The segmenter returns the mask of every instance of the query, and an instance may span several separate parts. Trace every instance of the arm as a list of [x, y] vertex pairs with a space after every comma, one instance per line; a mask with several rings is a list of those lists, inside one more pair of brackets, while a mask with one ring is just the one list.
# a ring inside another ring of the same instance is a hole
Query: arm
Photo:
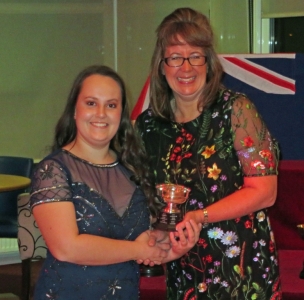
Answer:
[[117, 263], [131, 260], [144, 259], [161, 262], [167, 255], [167, 251], [159, 248], [157, 244], [152, 247], [148, 245], [149, 237], [148, 232], [144, 232], [134, 241], [117, 240], [86, 234], [79, 234], [76, 221], [75, 210], [73, 204], [69, 202], [58, 202], [56, 203], [47, 203], [38, 205], [33, 208], [34, 216], [50, 251], [58, 260], [79, 264], [90, 265], [103, 265]]
[[[277, 193], [277, 176], [273, 175], [274, 176], [254, 177], [245, 177], [243, 188], [237, 191], [215, 203], [207, 207], [208, 215], [208, 221], [212, 223], [236, 218], [240, 217], [270, 206], [274, 204]], [[183, 222], [193, 219], [199, 223], [204, 223], [204, 217], [203, 210], [198, 210], [189, 212], [185, 216]]]
[[[272, 138], [259, 114], [250, 100], [244, 97], [240, 97], [233, 103], [231, 117], [231, 128], [234, 140], [234, 147], [243, 171], [243, 186], [238, 190], [215, 203], [207, 207], [209, 222], [215, 222], [237, 218], [257, 211], [273, 205], [275, 201], [277, 193], [277, 172], [276, 170], [278, 161], [277, 148], [277, 144]], [[204, 215], [202, 209], [194, 212], [186, 213], [185, 220], [194, 219], [198, 222], [204, 222]]]

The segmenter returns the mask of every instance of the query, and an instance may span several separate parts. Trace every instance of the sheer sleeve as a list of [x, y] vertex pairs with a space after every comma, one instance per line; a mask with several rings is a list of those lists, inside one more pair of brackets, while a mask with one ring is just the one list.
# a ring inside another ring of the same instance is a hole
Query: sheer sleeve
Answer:
[[273, 139], [260, 115], [259, 114], [254, 105], [248, 98], [241, 96], [235, 100], [232, 106], [231, 124], [234, 137], [234, 147], [237, 153], [243, 172], [244, 176], [252, 176], [275, 175], [277, 174], [278, 155], [278, 147], [277, 142]]
[[43, 203], [63, 201], [71, 201], [72, 195], [71, 189], [69, 185], [69, 180], [67, 174], [60, 164], [54, 160], [48, 159], [49, 160], [44, 160], [39, 164], [34, 173], [32, 179], [32, 187], [30, 200], [30, 204], [32, 208], [36, 205]]

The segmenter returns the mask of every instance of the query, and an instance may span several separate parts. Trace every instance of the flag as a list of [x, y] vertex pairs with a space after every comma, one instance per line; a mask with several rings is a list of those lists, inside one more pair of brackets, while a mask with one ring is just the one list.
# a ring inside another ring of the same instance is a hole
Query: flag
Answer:
[[[304, 118], [304, 54], [284, 53], [280, 54], [223, 54], [218, 56], [224, 69], [223, 84], [228, 88], [245, 94], [253, 101], [268, 127], [273, 136], [278, 140], [281, 151], [281, 159], [286, 160], [304, 160]], [[135, 120], [138, 115], [149, 106], [149, 78], [146, 83], [134, 108], [131, 115], [132, 120]]]
[[148, 77], [142, 89], [139, 97], [136, 104], [133, 109], [131, 115], [131, 120], [134, 121], [135, 121], [138, 115], [146, 109], [148, 108], [149, 104], [150, 83], [150, 78]]

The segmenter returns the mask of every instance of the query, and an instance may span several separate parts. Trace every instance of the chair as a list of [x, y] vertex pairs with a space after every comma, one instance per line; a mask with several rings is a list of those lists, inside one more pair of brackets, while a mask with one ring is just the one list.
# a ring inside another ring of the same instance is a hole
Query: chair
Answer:
[[[18, 227], [17, 222], [17, 198], [19, 194], [26, 191], [23, 189], [19, 189], [0, 193], [0, 238], [17, 238]], [[15, 175], [27, 177], [30, 177], [34, 163], [32, 158], [19, 157], [7, 156], [0, 156], [0, 173], [2, 174]]]
[[29, 204], [30, 197], [29, 193], [23, 193], [18, 196], [18, 244], [20, 256], [22, 264], [22, 289], [21, 300], [29, 300], [31, 283], [31, 261], [34, 260], [42, 259], [46, 257], [47, 247], [30, 209]]

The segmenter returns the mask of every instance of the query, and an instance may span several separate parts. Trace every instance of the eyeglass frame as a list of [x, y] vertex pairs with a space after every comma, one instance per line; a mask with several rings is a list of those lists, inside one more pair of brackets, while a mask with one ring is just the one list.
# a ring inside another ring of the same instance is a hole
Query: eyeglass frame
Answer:
[[[165, 62], [167, 66], [172, 67], [181, 67], [184, 63], [186, 59], [190, 65], [193, 66], [204, 66], [207, 62], [207, 56], [205, 55], [197, 55], [195, 56], [190, 56], [186, 58], [184, 57], [179, 56], [175, 57], [166, 57], [161, 60], [161, 61]], [[191, 57], [192, 58], [195, 57], [203, 57], [205, 58], [205, 62], [201, 65], [193, 65], [190, 61]], [[170, 59], [174, 58], [172, 59], [181, 58], [183, 59], [183, 63], [182, 61], [181, 65], [175, 66], [170, 66], [167, 61], [168, 59], [172, 58]]]

